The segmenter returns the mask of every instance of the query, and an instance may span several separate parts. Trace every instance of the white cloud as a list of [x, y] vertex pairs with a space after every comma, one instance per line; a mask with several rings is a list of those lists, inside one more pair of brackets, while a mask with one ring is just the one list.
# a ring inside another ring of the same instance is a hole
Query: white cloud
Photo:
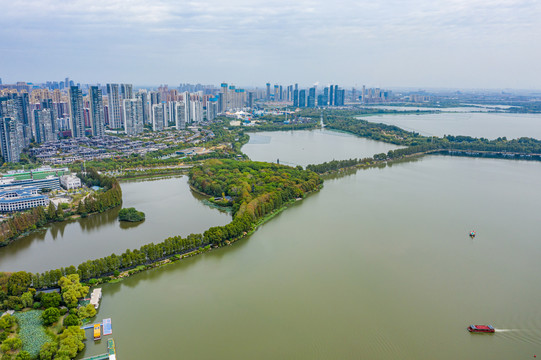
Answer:
[[[421, 63], [426, 64], [417, 70], [420, 82], [432, 81], [433, 77], [423, 77], [421, 72], [430, 70], [430, 52], [446, 53], [453, 51], [465, 58], [474, 53], [482, 61], [500, 61], [483, 55], [483, 47], [488, 52], [499, 46], [513, 49], [514, 54], [503, 54], [506, 65], [521, 56], [540, 56], [540, 50], [533, 48], [532, 40], [541, 37], [541, 2], [533, 0], [397, 0], [377, 1], [369, 0], [301, 1], [281, 0], [256, 1], [244, 0], [172, 1], [116, 0], [74, 0], [70, 1], [36, 0], [0, 1], [2, 19], [0, 51], [7, 54], [22, 54], [31, 59], [39, 50], [42, 69], [47, 69], [47, 64], [70, 57], [81, 69], [73, 67], [72, 72], [90, 79], [93, 75], [85, 72], [85, 62], [107, 60], [110, 67], [107, 71], [127, 74], [124, 65], [127, 61], [152, 69], [151, 73], [132, 75], [145, 76], [148, 83], [153, 72], [164, 78], [175, 64], [186, 67], [202, 68], [201, 77], [212, 76], [228, 68], [214, 65], [217, 57], [227, 56], [234, 58], [221, 63], [231, 67], [232, 78], [246, 79], [243, 71], [258, 61], [268, 77], [302, 77], [308, 83], [323, 78], [321, 73], [329, 72], [329, 77], [347, 80], [350, 69], [355, 68], [353, 58], [361, 62], [364, 68], [374, 68], [373, 73], [383, 74], [390, 72], [381, 68], [382, 59], [390, 54], [400, 54], [400, 59], [412, 64]], [[21, 68], [16, 58], [8, 56], [0, 58], [0, 71], [13, 73], [0, 75], [23, 78], [29, 67]], [[162, 55], [174, 58], [163, 60], [164, 66], [153, 68], [149, 63]], [[333, 66], [337, 60], [351, 64], [350, 68]], [[488, 83], [495, 76], [487, 70], [485, 77]], [[524, 70], [524, 78], [531, 79], [530, 70]], [[400, 86], [401, 78], [397, 71], [395, 84]], [[536, 64], [532, 61], [523, 64], [531, 68]], [[355, 76], [364, 76], [359, 69]], [[457, 72], [458, 68], [448, 69]]]

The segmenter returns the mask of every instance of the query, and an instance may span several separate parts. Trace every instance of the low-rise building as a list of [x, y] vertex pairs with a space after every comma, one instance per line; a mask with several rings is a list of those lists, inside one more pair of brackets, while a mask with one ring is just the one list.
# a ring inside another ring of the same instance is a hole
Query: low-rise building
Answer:
[[49, 198], [45, 195], [39, 194], [39, 189], [36, 187], [12, 187], [8, 188], [5, 188], [0, 191], [0, 212], [11, 212], [20, 211], [40, 206], [46, 207], [49, 203]]
[[80, 188], [82, 184], [81, 185], [81, 180], [77, 176], [71, 175], [64, 175], [60, 177], [60, 183], [62, 187], [68, 190], [78, 188]]

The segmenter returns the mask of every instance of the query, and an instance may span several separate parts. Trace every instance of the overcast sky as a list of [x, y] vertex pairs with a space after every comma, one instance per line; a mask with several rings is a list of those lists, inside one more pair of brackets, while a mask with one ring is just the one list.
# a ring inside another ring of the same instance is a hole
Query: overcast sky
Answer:
[[0, 0], [0, 76], [4, 82], [58, 80], [68, 76], [77, 82], [86, 83], [126, 82], [142, 85], [193, 83], [218, 84], [223, 81], [242, 86], [263, 86], [266, 82], [288, 84], [297, 82], [302, 85], [337, 83], [343, 86], [420, 87], [541, 89], [541, 0], [265, 0], [209, 0], [205, 1], [137, 0]]

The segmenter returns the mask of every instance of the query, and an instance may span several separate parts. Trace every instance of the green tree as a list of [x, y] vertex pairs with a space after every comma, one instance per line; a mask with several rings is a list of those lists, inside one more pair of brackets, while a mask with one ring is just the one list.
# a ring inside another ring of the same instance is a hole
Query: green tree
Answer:
[[24, 271], [18, 271], [20, 272], [13, 273], [10, 277], [7, 284], [9, 295], [19, 296], [28, 289], [31, 283], [32, 279], [32, 274]]
[[53, 202], [51, 201], [47, 209], [47, 219], [50, 221], [52, 221], [56, 219], [56, 208]]
[[43, 344], [40, 350], [39, 355], [39, 359], [42, 360], [53, 360], [54, 357], [58, 349], [58, 346], [56, 342], [48, 342], [44, 344]]
[[30, 353], [26, 351], [22, 350], [24, 351], [21, 351], [16, 355], [15, 360], [32, 360], [32, 357]]
[[81, 351], [84, 347], [84, 343], [82, 342], [85, 338], [85, 332], [77, 326], [71, 326], [66, 329], [63, 332], [59, 337], [59, 347], [55, 359], [66, 357], [67, 359], [71, 359], [75, 357], [79, 351]]
[[17, 336], [11, 338], [9, 338], [3, 341], [2, 346], [1, 344], [0, 348], [4, 353], [9, 351], [13, 351], [18, 349], [22, 347], [22, 343], [21, 339]]
[[91, 318], [95, 316], [96, 315], [96, 311], [95, 307], [91, 304], [88, 304], [88, 305], [80, 307], [78, 310], [78, 314], [79, 318], [83, 319], [86, 318]]
[[1, 317], [0, 318], [0, 329], [6, 330], [11, 328], [16, 322], [16, 318], [14, 316], [7, 314]]
[[79, 317], [75, 315], [71, 314], [70, 314], [66, 316], [63, 321], [63, 326], [67, 327], [72, 326], [78, 326], [80, 323]]
[[24, 307], [30, 307], [32, 306], [34, 302], [33, 300], [33, 296], [32, 292], [29, 291], [24, 293], [21, 296], [21, 300], [23, 304]]
[[42, 314], [42, 318], [45, 325], [48, 326], [58, 321], [60, 317], [60, 311], [56, 308], [47, 308]]
[[46, 293], [41, 296], [41, 303], [44, 308], [48, 308], [52, 307], [56, 308], [59, 307], [61, 300], [61, 295], [55, 292], [51, 292], [53, 293]]

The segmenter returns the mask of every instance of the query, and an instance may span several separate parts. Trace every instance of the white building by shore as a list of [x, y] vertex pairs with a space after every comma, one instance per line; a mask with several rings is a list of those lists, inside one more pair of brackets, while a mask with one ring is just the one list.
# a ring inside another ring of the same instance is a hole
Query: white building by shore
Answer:
[[62, 187], [68, 190], [78, 188], [82, 187], [81, 186], [81, 180], [77, 176], [71, 175], [64, 175], [60, 177], [60, 183]]

